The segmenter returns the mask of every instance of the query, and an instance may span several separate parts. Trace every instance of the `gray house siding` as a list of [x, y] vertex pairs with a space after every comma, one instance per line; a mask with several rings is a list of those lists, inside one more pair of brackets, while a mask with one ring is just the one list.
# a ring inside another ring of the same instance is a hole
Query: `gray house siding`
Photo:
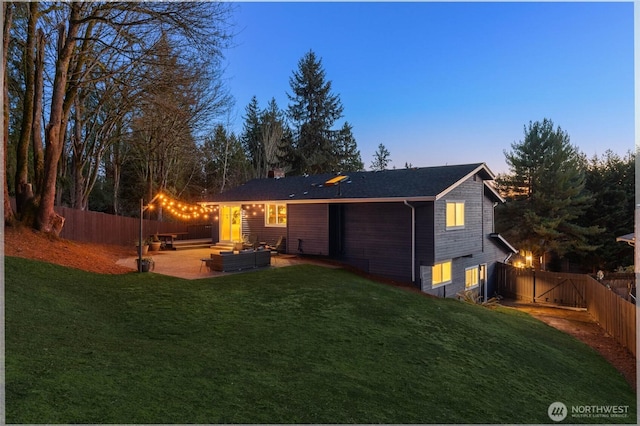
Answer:
[[[274, 242], [281, 236], [287, 237], [287, 253], [326, 256], [354, 266], [368, 273], [406, 282], [412, 282], [427, 293], [443, 297], [452, 297], [465, 289], [465, 273], [467, 268], [486, 265], [487, 294], [491, 296], [495, 262], [505, 260], [513, 248], [501, 237], [494, 235], [494, 203], [504, 200], [483, 179], [492, 180], [494, 176], [483, 163], [465, 165], [350, 173], [350, 179], [338, 188], [321, 184], [336, 175], [295, 176], [279, 179], [256, 179], [220, 195], [216, 203], [210, 204], [244, 203], [243, 234], [256, 235], [260, 241]], [[263, 209], [253, 209], [253, 202], [263, 204], [265, 199], [287, 204], [287, 227], [265, 227]], [[461, 226], [446, 229], [446, 207], [448, 201], [464, 203], [465, 219]], [[433, 264], [451, 260], [451, 281], [433, 288], [432, 281]], [[402, 200], [412, 200], [407, 204]]]
[[[440, 199], [435, 202], [434, 222], [435, 244], [435, 261], [437, 262], [477, 253], [482, 250], [483, 232], [483, 209], [484, 189], [483, 180], [478, 177], [475, 180], [471, 178], [464, 182]], [[465, 205], [465, 222], [463, 229], [446, 230], [446, 201], [463, 201]]]
[[[287, 227], [269, 227], [265, 226], [265, 221], [264, 204], [242, 204], [242, 235], [255, 236], [259, 242], [261, 241], [272, 245], [276, 243], [281, 236], [286, 237]], [[211, 225], [211, 231], [212, 241], [217, 242], [220, 237], [220, 219], [213, 218]]]
[[434, 202], [422, 202], [420, 203], [412, 203], [415, 209], [415, 237], [416, 251], [415, 274], [416, 284], [420, 284], [420, 270], [421, 265], [433, 265], [435, 256], [434, 223]]
[[411, 212], [410, 208], [401, 203], [358, 203], [344, 205], [344, 229], [343, 260], [371, 274], [384, 276], [405, 281], [411, 281]]
[[298, 254], [300, 248], [302, 250], [301, 254], [310, 255], [316, 255], [329, 256], [329, 221], [328, 204], [288, 204], [287, 209], [288, 230], [287, 247], [287, 253]]
[[[490, 297], [494, 294], [495, 266], [496, 261], [503, 261], [509, 254], [506, 249], [497, 244], [490, 236], [494, 229], [494, 213], [493, 200], [485, 195], [484, 182], [477, 176], [466, 181], [435, 202], [434, 221], [435, 256], [433, 263], [423, 262], [420, 267], [421, 289], [426, 293], [441, 297], [453, 297], [457, 294], [465, 291], [465, 272], [467, 268], [486, 265], [486, 296]], [[446, 201], [465, 201], [465, 225], [463, 229], [446, 230]], [[432, 284], [432, 264], [451, 259], [451, 282], [434, 288]], [[485, 290], [477, 286], [477, 291]]]

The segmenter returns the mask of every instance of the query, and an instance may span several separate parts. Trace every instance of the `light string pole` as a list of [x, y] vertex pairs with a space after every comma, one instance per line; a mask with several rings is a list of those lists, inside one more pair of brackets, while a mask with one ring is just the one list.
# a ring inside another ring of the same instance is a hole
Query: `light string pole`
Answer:
[[152, 207], [153, 202], [161, 195], [157, 194], [145, 207], [144, 202], [142, 197], [140, 200], [140, 215], [139, 232], [138, 255], [138, 272], [142, 272], [142, 264], [143, 230], [143, 219], [144, 211]]

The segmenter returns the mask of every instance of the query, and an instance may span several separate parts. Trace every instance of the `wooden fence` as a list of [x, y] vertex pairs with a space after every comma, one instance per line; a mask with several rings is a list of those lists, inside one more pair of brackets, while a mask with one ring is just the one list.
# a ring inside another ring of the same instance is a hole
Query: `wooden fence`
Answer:
[[587, 308], [585, 297], [585, 288], [588, 276], [583, 274], [557, 273], [516, 268], [506, 264], [498, 264], [497, 271], [498, 282], [497, 287], [503, 296], [509, 297], [531, 303], [543, 303], [566, 306]]
[[[133, 245], [139, 238], [140, 219], [113, 215], [98, 212], [84, 211], [63, 207], [56, 207], [55, 211], [66, 219], [60, 236], [65, 239], [106, 244], [125, 245]], [[211, 238], [211, 224], [199, 224], [189, 225], [185, 223], [163, 222], [148, 220], [144, 219], [143, 224], [143, 239], [155, 233], [186, 232], [185, 239], [200, 238]]]
[[497, 264], [497, 285], [498, 293], [505, 297], [509, 297], [526, 302], [586, 308], [591, 317], [609, 334], [617, 341], [636, 355], [636, 305], [627, 301], [590, 276], [585, 274], [555, 273], [522, 269], [503, 264]]
[[612, 336], [636, 356], [636, 305], [627, 301], [589, 276], [590, 281], [586, 288], [587, 310], [592, 317], [596, 320], [603, 329]]

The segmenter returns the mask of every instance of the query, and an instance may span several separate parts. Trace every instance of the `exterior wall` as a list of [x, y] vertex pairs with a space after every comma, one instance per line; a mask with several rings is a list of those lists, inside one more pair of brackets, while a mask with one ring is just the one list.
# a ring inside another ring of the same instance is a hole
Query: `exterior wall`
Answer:
[[287, 241], [287, 252], [296, 254], [300, 253], [299, 248], [303, 249], [301, 254], [310, 255], [318, 255], [329, 256], [329, 211], [328, 204], [289, 204], [287, 207], [288, 234]]
[[287, 227], [281, 227], [265, 226], [265, 217], [264, 204], [258, 204], [254, 205], [243, 205], [242, 222], [242, 235], [256, 235], [258, 242], [262, 241], [274, 245], [281, 236], [286, 237], [287, 233]]
[[[269, 227], [265, 226], [265, 219], [264, 204], [242, 205], [242, 227], [241, 231], [242, 235], [256, 235], [258, 240], [266, 242], [272, 245], [276, 243], [280, 236], [286, 237], [287, 227]], [[211, 232], [212, 240], [214, 243], [219, 241], [220, 235], [219, 233], [220, 223], [219, 219], [212, 221]], [[217, 216], [219, 212], [217, 210], [215, 214]]]
[[344, 223], [343, 260], [371, 274], [389, 277], [407, 282], [411, 282], [411, 209], [401, 203], [358, 203], [358, 204], [344, 204]]
[[433, 266], [435, 255], [434, 236], [434, 202], [425, 202], [423, 203], [415, 203], [411, 204], [415, 207], [416, 221], [416, 269], [415, 274], [416, 280], [416, 284], [420, 284], [420, 273], [421, 265], [426, 265]]
[[[473, 254], [482, 251], [484, 230], [483, 213], [484, 186], [482, 181], [479, 177], [475, 180], [471, 178], [454, 189], [439, 200], [435, 202], [435, 219], [434, 223], [435, 241], [435, 262]], [[465, 224], [463, 229], [447, 230], [445, 218], [447, 201], [465, 201]]]
[[[504, 261], [509, 252], [489, 236], [494, 230], [494, 212], [493, 201], [485, 195], [483, 181], [479, 178], [470, 179], [457, 187], [441, 199], [434, 203], [434, 227], [435, 255], [432, 263], [427, 262], [421, 263], [420, 269], [421, 287], [423, 292], [440, 297], [454, 297], [465, 290], [465, 269], [472, 267], [486, 264], [486, 296], [491, 297], [495, 294], [495, 265], [497, 261]], [[447, 201], [465, 201], [465, 229], [453, 230], [446, 230], [445, 214]], [[452, 260], [451, 283], [432, 288], [432, 264], [447, 260]], [[478, 291], [485, 290], [478, 287]]]

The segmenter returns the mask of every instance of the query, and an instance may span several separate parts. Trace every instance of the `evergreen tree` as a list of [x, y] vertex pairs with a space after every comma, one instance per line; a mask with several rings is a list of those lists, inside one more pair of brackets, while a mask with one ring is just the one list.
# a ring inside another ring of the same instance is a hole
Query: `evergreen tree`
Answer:
[[331, 81], [327, 81], [322, 64], [313, 51], [309, 51], [298, 63], [298, 69], [290, 79], [290, 84], [293, 94], [287, 94], [292, 103], [288, 108], [288, 116], [293, 124], [295, 136], [294, 144], [290, 148], [289, 156], [294, 174], [311, 173], [319, 173], [332, 171], [334, 165], [335, 143], [335, 131], [331, 128], [337, 120], [342, 117], [343, 108], [339, 96], [332, 93], [331, 88]]
[[374, 171], [381, 171], [386, 169], [391, 161], [389, 157], [390, 157], [390, 153], [387, 149], [384, 144], [380, 143], [377, 150], [374, 154], [374, 159], [371, 164], [370, 168]]
[[589, 240], [591, 244], [600, 246], [597, 250], [580, 259], [585, 263], [591, 265], [596, 269], [611, 271], [633, 265], [633, 249], [627, 245], [616, 241], [616, 237], [633, 232], [634, 228], [635, 180], [635, 155], [630, 152], [623, 158], [609, 150], [601, 157], [595, 156], [590, 160], [586, 175], [586, 188], [593, 194], [594, 202], [588, 209], [580, 222], [583, 226], [596, 225], [605, 230], [600, 234], [591, 236]]
[[267, 107], [260, 115], [260, 132], [262, 144], [264, 151], [264, 155], [263, 168], [265, 173], [275, 168], [280, 168], [282, 165], [280, 160], [286, 151], [286, 143], [285, 136], [289, 130], [285, 122], [284, 112], [280, 110], [276, 102], [275, 98], [272, 98]]
[[346, 172], [347, 171], [360, 171], [364, 169], [364, 165], [361, 159], [360, 152], [357, 148], [356, 142], [352, 132], [352, 126], [346, 121], [342, 128], [336, 134], [337, 139], [335, 145], [336, 151], [334, 155], [336, 162], [334, 170]]
[[247, 158], [251, 165], [253, 173], [251, 177], [264, 177], [263, 163], [264, 161], [264, 147], [261, 138], [261, 129], [259, 104], [256, 96], [253, 96], [250, 102], [245, 109], [243, 132], [240, 139]]
[[597, 248], [588, 242], [588, 237], [600, 232], [600, 228], [593, 226], [581, 226], [580, 221], [593, 199], [585, 189], [586, 161], [578, 149], [570, 144], [569, 135], [559, 127], [555, 130], [552, 120], [545, 119], [541, 122], [529, 123], [528, 129], [525, 125], [525, 140], [511, 145], [512, 150], [504, 153], [511, 173], [501, 177], [498, 182], [500, 188], [507, 199], [507, 203], [499, 210], [496, 219], [496, 229], [517, 247], [523, 250], [531, 251], [536, 258], [550, 254], [563, 258], [569, 253], [587, 253]]

